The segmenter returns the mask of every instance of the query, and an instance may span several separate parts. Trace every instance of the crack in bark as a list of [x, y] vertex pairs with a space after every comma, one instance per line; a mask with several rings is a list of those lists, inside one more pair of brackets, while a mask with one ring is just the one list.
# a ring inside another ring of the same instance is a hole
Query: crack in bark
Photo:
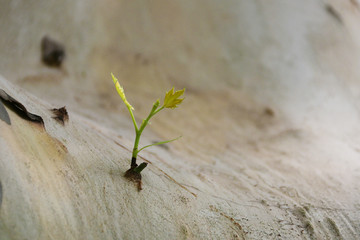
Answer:
[[[42, 117], [39, 116], [28, 112], [24, 105], [9, 95], [2, 89], [0, 89], [0, 99], [4, 105], [14, 112], [20, 117], [26, 120], [41, 124], [44, 128], [44, 122], [42, 118]], [[9, 120], [10, 122], [10, 117]]]

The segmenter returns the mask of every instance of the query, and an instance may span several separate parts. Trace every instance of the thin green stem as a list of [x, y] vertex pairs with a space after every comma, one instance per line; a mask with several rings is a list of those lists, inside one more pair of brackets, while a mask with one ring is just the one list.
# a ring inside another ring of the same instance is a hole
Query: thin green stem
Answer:
[[136, 133], [138, 131], [138, 127], [133, 113], [130, 107], [127, 107], [131, 116], [134, 126], [135, 130]]
[[[135, 139], [134, 146], [132, 154], [132, 157], [136, 159], [137, 158], [137, 154], [141, 151], [137, 149], [139, 148], [138, 147], [141, 135], [143, 131], [147, 125], [150, 119], [157, 113], [165, 107], [158, 108], [158, 104], [159, 103], [155, 102], [147, 118], [143, 120], [142, 124], [141, 125], [138, 129], [134, 118], [133, 119], [135, 127], [136, 136]], [[132, 115], [132, 111], [130, 111], [131, 113]], [[132, 116], [133, 118], [133, 115]]]
[[155, 111], [153, 115], [154, 115], [163, 109], [164, 109], [164, 106], [161, 107]]
[[141, 134], [137, 129], [136, 131], [136, 135], [135, 139], [134, 146], [132, 154], [132, 158], [135, 158], [135, 162], [137, 157], [138, 151], [138, 146]]

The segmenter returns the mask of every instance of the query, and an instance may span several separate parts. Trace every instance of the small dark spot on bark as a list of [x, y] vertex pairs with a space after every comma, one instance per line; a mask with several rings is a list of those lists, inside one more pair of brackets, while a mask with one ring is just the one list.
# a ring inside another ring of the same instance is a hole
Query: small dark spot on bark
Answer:
[[2, 102], [1, 100], [0, 102], [0, 119], [7, 123], [8, 125], [12, 125], [11, 124], [10, 118], [7, 111]]
[[44, 36], [41, 42], [41, 54], [43, 63], [51, 67], [60, 67], [65, 58], [65, 50], [64, 46], [60, 43], [52, 39], [47, 36]]
[[4, 90], [0, 89], [0, 99], [4, 105], [14, 112], [20, 117], [26, 120], [41, 124], [44, 128], [44, 123], [42, 118], [39, 116], [28, 112], [24, 105], [6, 93]]
[[275, 115], [275, 114], [274, 110], [268, 107], [267, 106], [264, 110], [264, 114], [270, 117], [274, 117]]
[[54, 116], [52, 118], [54, 119], [63, 125], [69, 120], [68, 112], [67, 111], [65, 105], [64, 107], [57, 109], [55, 108], [50, 110], [53, 112]]
[[337, 21], [342, 24], [343, 22], [342, 18], [339, 12], [332, 6], [328, 4], [326, 4], [325, 7], [326, 10], [330, 15], [331, 16]]
[[265, 206], [269, 206], [269, 205], [266, 201], [262, 199], [260, 202], [261, 204]]

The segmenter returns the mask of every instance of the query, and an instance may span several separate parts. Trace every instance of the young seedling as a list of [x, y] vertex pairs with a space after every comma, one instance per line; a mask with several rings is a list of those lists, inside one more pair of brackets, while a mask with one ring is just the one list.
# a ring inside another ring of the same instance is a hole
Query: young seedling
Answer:
[[148, 116], [144, 119], [139, 128], [133, 113], [134, 109], [127, 100], [124, 91], [117, 78], [111, 73], [112, 78], [118, 93], [125, 104], [130, 114], [135, 130], [135, 138], [131, 161], [130, 169], [125, 173], [125, 177], [129, 179], [138, 183], [138, 190], [142, 190], [141, 183], [141, 172], [147, 165], [146, 161], [138, 165], [136, 162], [138, 153], [144, 149], [148, 147], [168, 143], [174, 141], [181, 137], [165, 141], [158, 142], [153, 144], [147, 145], [139, 149], [138, 145], [139, 145], [140, 138], [143, 131], [148, 124], [150, 119], [155, 115], [162, 110], [166, 108], [174, 109], [180, 105], [185, 98], [180, 98], [185, 91], [185, 89], [179, 90], [174, 92], [174, 88], [168, 91], [165, 95], [163, 104], [160, 107], [160, 100], [155, 101], [151, 110]]

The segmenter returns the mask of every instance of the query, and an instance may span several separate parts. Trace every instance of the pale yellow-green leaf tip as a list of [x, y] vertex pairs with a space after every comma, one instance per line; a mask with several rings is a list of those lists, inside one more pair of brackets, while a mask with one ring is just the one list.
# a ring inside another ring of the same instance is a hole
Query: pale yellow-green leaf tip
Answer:
[[114, 73], [111, 73], [112, 79], [115, 85], [117, 91], [123, 101], [129, 109], [134, 110], [134, 109], [127, 100], [125, 95], [123, 87], [121, 86], [118, 80], [113, 74]]
[[164, 98], [164, 102], [163, 106], [166, 108], [173, 108], [171, 109], [178, 107], [179, 103], [180, 105], [184, 99], [185, 98], [178, 98], [183, 95], [185, 91], [185, 88], [181, 90], [178, 90], [174, 92], [174, 86], [172, 89], [167, 92]]

